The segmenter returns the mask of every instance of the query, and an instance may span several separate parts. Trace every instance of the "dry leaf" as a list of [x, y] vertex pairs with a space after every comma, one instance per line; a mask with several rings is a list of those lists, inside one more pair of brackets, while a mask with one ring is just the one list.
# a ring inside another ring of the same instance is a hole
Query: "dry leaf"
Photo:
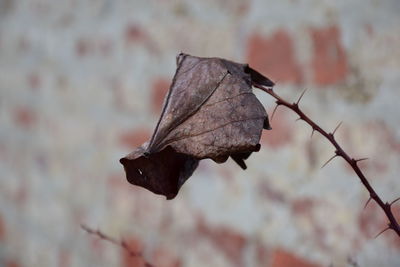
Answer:
[[209, 158], [218, 163], [223, 163], [230, 157], [244, 169], [247, 169], [244, 160], [248, 158], [252, 152], [259, 151], [260, 147], [259, 140], [263, 129], [270, 129], [268, 117], [264, 108], [252, 91], [252, 84], [256, 84], [271, 87], [274, 83], [245, 64], [241, 64], [218, 58], [202, 58], [180, 53], [177, 58], [177, 69], [170, 88], [164, 101], [162, 113], [155, 130], [150, 140], [125, 157], [120, 160], [125, 169], [127, 178], [130, 183], [143, 187], [157, 194], [165, 195], [169, 199], [174, 198], [182, 185], [193, 173], [201, 159]]

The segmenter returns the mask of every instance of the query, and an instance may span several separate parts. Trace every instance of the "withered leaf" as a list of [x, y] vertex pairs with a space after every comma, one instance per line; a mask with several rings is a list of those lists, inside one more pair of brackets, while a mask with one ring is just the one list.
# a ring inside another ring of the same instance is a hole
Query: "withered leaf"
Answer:
[[151, 139], [128, 155], [120, 160], [124, 167], [128, 181], [135, 185], [141, 186], [157, 194], [165, 195], [169, 199], [174, 198], [182, 185], [193, 173], [201, 159], [209, 158], [218, 163], [224, 163], [230, 156], [241, 168], [246, 169], [245, 159], [249, 157], [252, 152], [259, 151], [260, 147], [259, 140], [263, 129], [270, 129], [267, 113], [252, 91], [252, 84], [256, 84], [271, 87], [275, 84], [246, 64], [241, 64], [219, 58], [204, 58], [181, 54], [177, 58], [177, 69], [170, 88], [165, 99], [161, 115]]

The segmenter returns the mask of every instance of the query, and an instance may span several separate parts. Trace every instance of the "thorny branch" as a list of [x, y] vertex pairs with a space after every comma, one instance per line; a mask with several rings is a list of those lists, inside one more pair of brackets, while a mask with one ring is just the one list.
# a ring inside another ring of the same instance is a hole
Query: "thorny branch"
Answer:
[[[89, 234], [94, 235], [100, 238], [100, 239], [105, 240], [115, 245], [119, 246], [123, 249], [128, 253], [130, 257], [138, 257], [143, 259], [143, 256], [140, 252], [136, 252], [132, 250], [126, 242], [122, 240], [120, 241], [105, 234], [99, 230], [94, 230], [87, 226], [83, 224], [81, 224], [81, 228]], [[147, 267], [152, 267], [154, 266], [144, 260], [144, 266]]]
[[[358, 165], [358, 163], [366, 158], [359, 159], [355, 159], [349, 156], [336, 141], [334, 134], [339, 127], [341, 123], [337, 126], [333, 132], [329, 133], [324, 130], [306, 115], [299, 107], [299, 102], [304, 93], [303, 92], [298, 101], [294, 103], [290, 103], [286, 101], [274, 92], [272, 88], [266, 88], [253, 83], [253, 86], [258, 88], [262, 90], [270, 95], [277, 100], [275, 102], [277, 107], [282, 105], [294, 111], [298, 116], [299, 114], [299, 119], [304, 121], [311, 126], [313, 132], [316, 131], [325, 137], [335, 148], [335, 154], [324, 166], [328, 163], [334, 158], [339, 156], [343, 158], [351, 167], [357, 175], [362, 183], [368, 191], [370, 195], [369, 199], [366, 204], [367, 205], [372, 198], [380, 207], [384, 212], [386, 216], [389, 221], [387, 227], [376, 236], [376, 237], [387, 230], [392, 229], [400, 238], [400, 227], [399, 223], [396, 219], [392, 211], [392, 206], [396, 201], [400, 200], [400, 198], [396, 199], [390, 203], [383, 201], [376, 192], [370, 184]], [[274, 111], [277, 109], [275, 107]]]

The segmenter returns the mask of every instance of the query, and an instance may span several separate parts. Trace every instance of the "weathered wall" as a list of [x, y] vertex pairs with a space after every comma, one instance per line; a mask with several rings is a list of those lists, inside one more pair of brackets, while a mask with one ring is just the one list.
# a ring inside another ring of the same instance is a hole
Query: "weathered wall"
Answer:
[[[308, 90], [301, 103], [305, 111], [326, 129], [334, 129], [338, 122], [344, 121], [337, 135], [340, 142], [354, 157], [370, 157], [362, 166], [374, 187], [388, 202], [400, 196], [400, 89], [400, 2], [396, 0], [280, 1], [164, 1], [158, 0], [113, 1], [109, 0], [65, 1], [38, 0], [24, 1], [0, 0], [0, 266], [140, 266], [140, 259], [130, 259], [116, 247], [86, 234], [80, 228], [81, 222], [100, 229], [114, 237], [124, 237], [151, 262], [159, 266], [351, 266], [352, 260], [363, 266], [400, 266], [400, 242], [393, 233], [387, 232], [376, 239], [372, 239], [387, 223], [382, 213], [373, 202], [363, 211], [368, 195], [352, 171], [338, 158], [321, 171], [321, 166], [335, 150], [317, 134], [310, 138], [311, 129], [302, 122], [295, 122], [296, 116], [280, 107], [272, 123], [273, 130], [263, 134], [261, 151], [248, 160], [248, 171], [242, 171], [232, 162], [219, 165], [205, 160], [176, 198], [170, 201], [127, 183], [118, 159], [148, 138], [158, 118], [163, 98], [175, 69], [175, 55], [181, 51], [200, 56], [219, 56], [250, 64], [277, 82], [276, 91], [291, 101], [296, 99], [304, 88]], [[270, 113], [274, 106], [271, 98], [261, 92], [256, 92]], [[400, 214], [400, 203], [394, 209]]]

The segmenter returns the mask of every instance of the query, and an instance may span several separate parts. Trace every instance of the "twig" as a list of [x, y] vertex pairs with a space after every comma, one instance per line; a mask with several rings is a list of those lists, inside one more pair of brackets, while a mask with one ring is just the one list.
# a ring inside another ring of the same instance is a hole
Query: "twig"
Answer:
[[266, 88], [255, 84], [252, 85], [262, 90], [270, 95], [276, 99], [276, 104], [284, 106], [290, 109], [299, 115], [300, 119], [304, 121], [312, 127], [313, 131], [317, 131], [322, 135], [336, 148], [335, 155], [343, 158], [351, 167], [357, 175], [364, 186], [368, 191], [370, 195], [370, 198], [374, 200], [380, 207], [384, 212], [388, 220], [389, 220], [388, 227], [379, 233], [378, 236], [385, 231], [391, 229], [400, 237], [400, 226], [393, 213], [391, 208], [394, 203], [400, 198], [395, 200], [390, 203], [381, 201], [382, 200], [370, 184], [365, 176], [359, 167], [357, 163], [363, 159], [355, 159], [349, 156], [342, 148], [337, 142], [334, 136], [335, 132], [340, 125], [338, 125], [333, 133], [329, 133], [324, 130], [306, 115], [299, 107], [298, 102], [292, 103], [287, 102], [274, 92], [272, 88]]
[[105, 234], [99, 230], [94, 230], [87, 226], [83, 224], [81, 224], [81, 228], [89, 234], [94, 235], [115, 245], [119, 246], [123, 249], [128, 253], [130, 257], [137, 257], [142, 258], [144, 261], [145, 267], [155, 267], [143, 259], [143, 256], [140, 252], [137, 252], [133, 251], [125, 241], [120, 241]]

